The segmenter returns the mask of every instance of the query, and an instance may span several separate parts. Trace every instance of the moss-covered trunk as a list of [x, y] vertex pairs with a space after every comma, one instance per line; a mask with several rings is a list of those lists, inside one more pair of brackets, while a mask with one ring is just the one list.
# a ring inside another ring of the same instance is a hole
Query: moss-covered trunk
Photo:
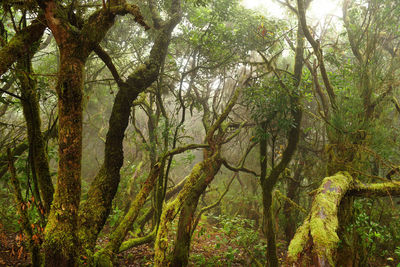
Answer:
[[339, 173], [333, 176], [325, 178], [317, 191], [313, 201], [310, 213], [302, 226], [298, 228], [296, 233], [289, 246], [288, 255], [289, 262], [295, 266], [309, 266], [313, 265], [320, 266], [335, 266], [335, 260], [336, 250], [339, 239], [337, 235], [338, 223], [337, 214], [339, 205], [343, 197], [345, 192], [351, 188], [353, 182], [348, 173]]
[[182, 211], [180, 212], [178, 226], [175, 243], [174, 244], [174, 248], [170, 265], [173, 266], [179, 267], [183, 266], [187, 266], [190, 250], [191, 239], [191, 235], [195, 213], [197, 206], [199, 198], [195, 199], [191, 196], [188, 197], [191, 198], [191, 201], [186, 201], [182, 208]]
[[172, 258], [170, 264], [172, 266], [187, 266], [188, 262], [190, 249], [191, 237], [193, 230], [195, 219], [195, 214], [198, 203], [200, 197], [214, 178], [216, 174], [219, 170], [221, 166], [222, 162], [220, 158], [216, 156], [215, 161], [208, 163], [208, 164], [203, 171], [205, 179], [201, 179], [195, 184], [190, 193], [184, 202], [182, 209], [179, 216], [178, 226], [176, 238], [174, 244], [174, 249], [172, 254]]
[[65, 48], [60, 50], [61, 56], [61, 62], [57, 86], [59, 118], [59, 153], [58, 176], [55, 194], [47, 225], [45, 231], [45, 240], [44, 245], [46, 266], [73, 266], [77, 265], [77, 251], [78, 247], [77, 228], [77, 219], [81, 189], [81, 166], [82, 144], [82, 94], [83, 84], [84, 62], [70, 54], [75, 50]]
[[129, 76], [125, 82], [117, 78], [119, 89], [113, 107], [111, 116], [109, 120], [109, 128], [106, 139], [105, 154], [104, 162], [101, 169], [95, 178], [88, 192], [88, 196], [87, 200], [82, 207], [80, 214], [80, 238], [82, 243], [89, 254], [93, 251], [97, 237], [105, 222], [111, 210], [111, 205], [119, 184], [120, 178], [120, 169], [123, 164], [123, 142], [124, 136], [129, 120], [132, 103], [137, 97], [142, 92], [152, 84], [158, 77], [160, 68], [164, 62], [170, 41], [172, 31], [176, 25], [180, 20], [180, 4], [178, 0], [174, 9], [178, 9], [173, 15], [171, 19], [158, 31], [156, 39], [150, 52], [150, 56], [147, 62], [137, 67]]
[[80, 213], [80, 220], [79, 237], [84, 247], [90, 251], [94, 249], [98, 233], [100, 232], [111, 210], [112, 201], [116, 193], [120, 179], [120, 169], [123, 164], [123, 143], [125, 130], [128, 125], [131, 108], [131, 102], [128, 96], [128, 88], [124, 87], [118, 91], [114, 104], [109, 122], [109, 130], [106, 137], [105, 154], [104, 162], [90, 187], [87, 200], [83, 204]]
[[33, 77], [32, 74], [31, 58], [36, 50], [32, 50], [30, 54], [26, 55], [26, 58], [19, 60], [17, 67], [17, 75], [20, 82], [20, 87], [24, 117], [27, 125], [28, 140], [32, 174], [37, 182], [40, 194], [40, 198], [36, 198], [38, 202], [42, 201], [44, 210], [46, 214], [50, 211], [50, 207], [53, 199], [54, 189], [50, 173], [44, 138], [41, 131], [41, 121], [40, 116], [39, 101], [37, 92], [36, 81]]
[[170, 258], [171, 248], [168, 238], [171, 230], [171, 224], [175, 217], [181, 209], [184, 204], [186, 199], [191, 195], [193, 189], [197, 183], [202, 183], [207, 177], [205, 170], [206, 166], [213, 166], [209, 165], [216, 160], [220, 156], [216, 154], [211, 157], [206, 159], [203, 161], [196, 164], [193, 168], [190, 174], [186, 179], [186, 182], [183, 188], [179, 193], [177, 197], [171, 202], [165, 205], [162, 213], [155, 243], [155, 255], [154, 260], [155, 266], [171, 266], [170, 262]]

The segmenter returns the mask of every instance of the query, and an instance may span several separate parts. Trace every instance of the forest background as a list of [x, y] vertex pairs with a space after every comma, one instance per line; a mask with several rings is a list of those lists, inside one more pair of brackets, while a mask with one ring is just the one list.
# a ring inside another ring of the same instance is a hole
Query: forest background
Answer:
[[37, 266], [111, 266], [115, 265], [194, 266], [400, 266], [400, 182], [399, 123], [400, 7], [395, 0], [342, 0], [340, 14], [315, 21], [306, 15], [313, 3], [308, 0], [277, 0], [285, 17], [275, 17], [268, 13], [268, 6], [257, 11], [244, 8], [239, 1], [217, 0], [168, 0], [164, 1], [86, 0], [2, 0], [0, 12], [0, 204], [0, 264], [9, 265], [21, 263]]

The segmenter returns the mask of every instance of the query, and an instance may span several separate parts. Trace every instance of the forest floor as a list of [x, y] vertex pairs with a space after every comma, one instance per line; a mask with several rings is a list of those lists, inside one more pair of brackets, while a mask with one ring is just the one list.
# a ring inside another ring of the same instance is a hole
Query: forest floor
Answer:
[[[227, 235], [215, 225], [205, 224], [201, 224], [195, 232], [193, 236], [189, 266], [251, 266], [252, 258], [245, 250], [244, 248], [238, 245]], [[29, 256], [27, 251], [18, 240], [19, 233], [9, 234], [0, 227], [0, 266], [29, 266]], [[120, 266], [152, 266], [154, 253], [153, 244], [146, 244], [131, 249], [118, 255], [118, 262]], [[101, 241], [106, 243], [106, 240]]]
[[[211, 267], [218, 266], [257, 266], [256, 260], [263, 266], [263, 259], [265, 259], [265, 255], [256, 255], [250, 253], [254, 253], [254, 247], [250, 248], [251, 252], [244, 246], [237, 243], [237, 237], [241, 234], [234, 231], [229, 234], [218, 224], [200, 223], [193, 236], [189, 266], [207, 266]], [[9, 234], [0, 225], [0, 266], [29, 266], [30, 259], [26, 249], [21, 245], [19, 233]], [[118, 262], [119, 266], [135, 267], [148, 266], [153, 266], [153, 257], [154, 255], [153, 244], [147, 244], [132, 248], [118, 255]], [[283, 245], [278, 248], [279, 257], [282, 263], [285, 257], [285, 251], [286, 245], [280, 240], [276, 240]], [[370, 262], [370, 266], [397, 266], [394, 264], [383, 264], [381, 259], [376, 261]], [[104, 245], [107, 239], [100, 239], [100, 245]], [[265, 242], [260, 234], [258, 242]], [[258, 251], [265, 251], [265, 247], [261, 247]]]
[[[244, 248], [236, 244], [227, 236], [214, 225], [207, 224], [200, 227], [194, 233], [191, 246], [191, 254], [189, 262], [189, 266], [208, 266], [212, 267], [217, 266], [251, 266], [253, 259], [246, 252]], [[152, 266], [154, 253], [152, 244], [146, 244], [129, 250], [119, 255], [119, 262], [121, 266]], [[202, 231], [201, 229], [206, 229], [206, 231]]]

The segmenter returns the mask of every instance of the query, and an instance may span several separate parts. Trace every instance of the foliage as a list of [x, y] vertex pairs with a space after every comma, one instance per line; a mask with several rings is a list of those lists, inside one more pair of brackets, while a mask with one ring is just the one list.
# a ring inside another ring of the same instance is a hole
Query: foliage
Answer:
[[[310, 191], [318, 187], [331, 161], [341, 160], [356, 173], [355, 177], [365, 183], [378, 179], [385, 180], [388, 173], [393, 171], [392, 180], [397, 181], [400, 173], [395, 171], [400, 162], [399, 133], [398, 78], [400, 73], [399, 46], [400, 7], [395, 0], [344, 0], [348, 12], [342, 27], [338, 27], [308, 24], [312, 35], [319, 38], [318, 43], [336, 99], [337, 107], [329, 106], [327, 114], [322, 104], [327, 87], [322, 78], [320, 63], [307, 42], [301, 86], [296, 88], [291, 74], [297, 17], [291, 15], [281, 20], [242, 7], [240, 0], [187, 0], [182, 3], [183, 19], [173, 33], [165, 61], [160, 62], [160, 75], [134, 103], [131, 120], [121, 138], [124, 166], [113, 173], [121, 175], [113, 184], [118, 187], [106, 225], [116, 228], [147, 177], [152, 163], [168, 150], [189, 143], [204, 143], [203, 122], [214, 122], [238, 85], [245, 87], [238, 103], [224, 123], [216, 131], [216, 140], [237, 131], [237, 137], [222, 145], [221, 156], [232, 165], [242, 154], [247, 146], [266, 139], [266, 153], [271, 163], [282, 156], [288, 131], [293, 125], [293, 97], [302, 96], [304, 112], [298, 149], [287, 169], [276, 184], [280, 191], [290, 193], [285, 185], [294, 182], [297, 188], [292, 200], [306, 207], [310, 205]], [[197, 253], [191, 255], [191, 260], [196, 266], [249, 265], [256, 262], [244, 262], [243, 257], [265, 261], [266, 245], [259, 232], [262, 202], [258, 180], [254, 175], [238, 172], [224, 200], [212, 211], [214, 215], [203, 216], [194, 235], [198, 238], [210, 237], [203, 245], [210, 255]], [[77, 201], [87, 201], [87, 192], [103, 161], [110, 115], [120, 85], [96, 53], [91, 53], [85, 65], [83, 96], [83, 152], [81, 178], [82, 196], [75, 195]], [[400, 227], [397, 197], [370, 200], [360, 199], [354, 203], [354, 219], [346, 229], [356, 240], [363, 264], [392, 265], [400, 260]], [[117, 16], [110, 31], [98, 45], [109, 55], [122, 80], [129, 76], [133, 69], [153, 68], [147, 60], [158, 33], [147, 1], [139, 1], [139, 7], [151, 29], [138, 28], [134, 16]], [[59, 71], [63, 58], [52, 34], [46, 30], [38, 51], [32, 59], [33, 70], [29, 77], [36, 79], [43, 133], [58, 125], [56, 83], [62, 75]], [[27, 139], [19, 84], [16, 80], [17, 63], [0, 77], [0, 157], [5, 153], [4, 148], [14, 147]], [[5, 0], [0, 11], [0, 50], [4, 47], [39, 15], [39, 1], [19, 1]], [[158, 191], [143, 205], [146, 209], [168, 201], [155, 199], [182, 180], [207, 151], [189, 151], [168, 160], [158, 182]], [[33, 178], [29, 165], [28, 152], [23, 152], [15, 163], [28, 215], [34, 229], [33, 234], [41, 238], [46, 220], [37, 207], [39, 201], [33, 197]], [[7, 174], [0, 176], [0, 225], [9, 232], [21, 232], [13, 196], [8, 183], [7, 166], [0, 160], [0, 170]], [[79, 18], [88, 19], [93, 11], [103, 8], [100, 1], [69, 1], [54, 1], [61, 4], [60, 20], [68, 10], [67, 26], [72, 28], [73, 35], [80, 32]], [[214, 202], [225, 188], [229, 170], [223, 167], [217, 174], [214, 182], [203, 193], [199, 207]], [[54, 181], [61, 148], [55, 141], [46, 139], [46, 151]], [[149, 214], [147, 221], [144, 217], [130, 228], [133, 233], [149, 232], [157, 222], [157, 215]], [[303, 217], [283, 212], [278, 202], [274, 202], [273, 209], [278, 227], [290, 216], [294, 218], [293, 225], [300, 225]], [[255, 147], [242, 166], [247, 170], [258, 171], [259, 163]], [[154, 1], [156, 11], [164, 20], [172, 3], [168, 1]], [[86, 205], [95, 217], [105, 213]], [[297, 182], [290, 175], [301, 165]], [[322, 227], [319, 221], [310, 226], [319, 231]], [[283, 230], [278, 228], [277, 239], [283, 236]], [[172, 235], [176, 233], [176, 220], [172, 225]], [[339, 235], [343, 246], [349, 240]], [[72, 45], [67, 37], [64, 48]], [[83, 210], [81, 204], [72, 211]], [[37, 41], [26, 46], [37, 46]], [[143, 81], [137, 77], [136, 85]]]
[[297, 92], [287, 92], [286, 88], [282, 88], [281, 82], [285, 83], [285, 87], [291, 88], [291, 82], [289, 78], [281, 80], [275, 77], [271, 78], [265, 79], [246, 89], [245, 94], [246, 103], [249, 107], [251, 116], [259, 125], [264, 124], [267, 126], [268, 132], [258, 127], [257, 130], [257, 135], [258, 139], [263, 138], [268, 139], [270, 135], [276, 136], [278, 134], [284, 134], [293, 126], [293, 119], [290, 112], [291, 104], [290, 95]]
[[[347, 231], [353, 232], [353, 233], [358, 235], [360, 241], [358, 244], [361, 257], [364, 262], [370, 262], [376, 259], [380, 258], [384, 259], [393, 257], [396, 255], [398, 260], [400, 260], [398, 253], [398, 247], [395, 245], [400, 243], [400, 234], [397, 229], [392, 228], [394, 227], [398, 227], [398, 222], [396, 225], [390, 224], [384, 225], [386, 224], [379, 223], [378, 215], [375, 209], [374, 201], [370, 200], [357, 200], [354, 204], [354, 223], [353, 223], [347, 227]], [[381, 217], [385, 215], [380, 214]]]

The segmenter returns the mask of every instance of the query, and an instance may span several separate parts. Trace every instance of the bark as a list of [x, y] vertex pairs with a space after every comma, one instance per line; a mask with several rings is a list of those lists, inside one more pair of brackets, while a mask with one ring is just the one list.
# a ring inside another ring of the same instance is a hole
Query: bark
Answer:
[[359, 182], [354, 181], [348, 173], [344, 172], [339, 172], [333, 176], [325, 178], [320, 186], [317, 190], [309, 214], [301, 226], [298, 228], [294, 237], [290, 243], [288, 253], [288, 263], [292, 266], [339, 266], [336, 258], [339, 239], [337, 232], [340, 226], [338, 216], [339, 210], [349, 208], [347, 198], [358, 197], [400, 196], [400, 183], [396, 182], [365, 185]]
[[88, 197], [86, 201], [82, 206], [80, 214], [80, 238], [86, 249], [90, 254], [93, 251], [97, 237], [103, 226], [111, 210], [111, 204], [117, 190], [120, 179], [120, 170], [123, 164], [123, 142], [124, 136], [128, 123], [133, 100], [135, 100], [139, 94], [149, 87], [157, 78], [161, 67], [164, 61], [168, 48], [172, 31], [181, 18], [179, 1], [174, 1], [175, 7], [170, 20], [166, 22], [158, 32], [156, 39], [150, 53], [150, 57], [146, 63], [138, 67], [128, 78], [125, 82], [121, 81], [113, 66], [110, 58], [103, 54], [99, 55], [112, 72], [118, 84], [119, 88], [112, 110], [111, 116], [109, 120], [109, 130], [106, 137], [105, 154], [105, 159], [100, 171], [96, 176], [88, 192]]

